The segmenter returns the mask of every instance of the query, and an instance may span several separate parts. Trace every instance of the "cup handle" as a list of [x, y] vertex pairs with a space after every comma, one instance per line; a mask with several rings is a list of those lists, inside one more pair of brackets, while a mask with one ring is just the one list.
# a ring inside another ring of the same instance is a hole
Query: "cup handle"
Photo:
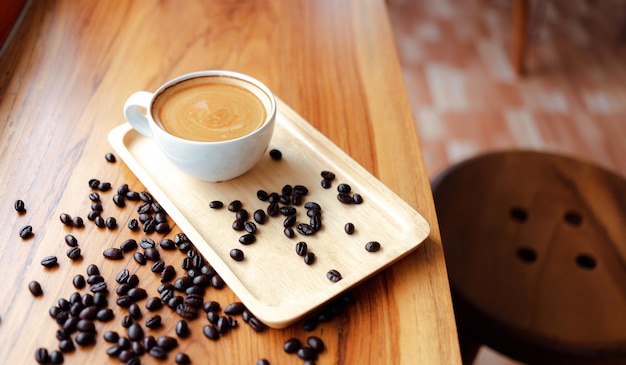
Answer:
[[128, 123], [137, 131], [147, 137], [153, 138], [153, 133], [149, 124], [149, 120], [147, 114], [153, 94], [145, 91], [139, 91], [132, 94], [127, 100], [124, 106], [124, 116]]

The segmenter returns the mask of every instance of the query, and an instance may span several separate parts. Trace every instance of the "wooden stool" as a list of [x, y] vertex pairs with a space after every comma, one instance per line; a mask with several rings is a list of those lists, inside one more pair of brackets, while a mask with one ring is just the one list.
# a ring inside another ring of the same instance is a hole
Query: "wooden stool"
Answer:
[[488, 154], [468, 160], [450, 168], [434, 180], [433, 190], [448, 270], [464, 363], [472, 363], [481, 343], [517, 361], [535, 364], [626, 364], [626, 181], [601, 168], [566, 157], [541, 152], [515, 151]]

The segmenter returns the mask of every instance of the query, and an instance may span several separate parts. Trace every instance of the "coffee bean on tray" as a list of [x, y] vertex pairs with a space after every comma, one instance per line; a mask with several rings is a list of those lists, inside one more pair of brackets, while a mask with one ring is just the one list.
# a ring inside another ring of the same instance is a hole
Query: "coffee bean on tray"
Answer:
[[342, 279], [342, 275], [337, 270], [333, 269], [327, 272], [326, 275], [329, 280], [333, 282], [337, 282], [341, 280]]
[[269, 152], [270, 157], [274, 160], [278, 161], [278, 160], [282, 159], [282, 153], [280, 150], [276, 149], [271, 149]]
[[28, 285], [29, 290], [33, 296], [37, 297], [43, 295], [43, 291], [39, 282], [35, 281], [31, 281]]
[[27, 225], [23, 227], [22, 227], [19, 232], [19, 236], [23, 239], [27, 239], [33, 236], [32, 227], [33, 226]]
[[18, 213], [22, 214], [26, 212], [25, 205], [24, 201], [20, 199], [17, 199], [14, 204], [14, 208]]

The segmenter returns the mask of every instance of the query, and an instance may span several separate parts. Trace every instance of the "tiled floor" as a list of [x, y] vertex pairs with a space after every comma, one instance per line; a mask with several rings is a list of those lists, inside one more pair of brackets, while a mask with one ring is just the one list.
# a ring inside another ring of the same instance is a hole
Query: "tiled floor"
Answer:
[[[487, 151], [518, 148], [551, 151], [591, 161], [626, 178], [626, 0], [542, 0], [545, 5], [541, 25], [535, 28], [527, 59], [529, 73], [519, 77], [514, 71], [510, 56], [512, 39], [512, 0], [387, 0], [390, 16], [403, 69], [405, 83], [412, 107], [429, 173], [431, 178], [448, 165]], [[481, 350], [476, 365], [516, 364], [490, 351]]]

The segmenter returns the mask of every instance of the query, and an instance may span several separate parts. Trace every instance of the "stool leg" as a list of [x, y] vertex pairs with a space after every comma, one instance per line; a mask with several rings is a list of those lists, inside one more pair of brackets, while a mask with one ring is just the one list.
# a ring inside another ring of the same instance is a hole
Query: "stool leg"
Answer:
[[529, 14], [529, 6], [530, 8], [529, 0], [515, 0], [513, 7], [513, 61], [516, 72], [521, 76], [525, 71], [525, 57], [527, 46], [528, 20]]
[[459, 329], [458, 336], [461, 355], [463, 365], [472, 365], [477, 356], [477, 355], [482, 344], [474, 338], [475, 337]]

